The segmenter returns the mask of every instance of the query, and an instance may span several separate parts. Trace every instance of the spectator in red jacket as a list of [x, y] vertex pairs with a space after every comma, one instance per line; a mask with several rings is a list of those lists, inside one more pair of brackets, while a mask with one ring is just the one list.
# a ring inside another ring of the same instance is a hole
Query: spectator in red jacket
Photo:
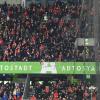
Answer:
[[56, 89], [54, 93], [53, 96], [54, 94], [54, 99], [52, 100], [58, 100], [59, 95]]

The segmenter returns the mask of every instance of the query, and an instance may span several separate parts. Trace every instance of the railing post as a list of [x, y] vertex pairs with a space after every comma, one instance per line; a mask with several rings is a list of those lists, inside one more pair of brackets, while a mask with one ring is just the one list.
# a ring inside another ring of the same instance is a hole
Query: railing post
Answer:
[[29, 88], [30, 84], [30, 75], [27, 74], [27, 78], [26, 79], [24, 91], [23, 96], [23, 100], [28, 100], [29, 90], [30, 86]]

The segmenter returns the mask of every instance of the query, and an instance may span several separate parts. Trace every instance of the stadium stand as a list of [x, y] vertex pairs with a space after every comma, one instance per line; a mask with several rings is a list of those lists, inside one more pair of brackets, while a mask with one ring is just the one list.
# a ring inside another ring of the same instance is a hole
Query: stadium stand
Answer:
[[[0, 4], [0, 61], [40, 61], [65, 61], [80, 61], [78, 62], [87, 61], [94, 61], [95, 59], [94, 47], [90, 46], [80, 46], [76, 47], [75, 43], [78, 37], [79, 38], [91, 38], [94, 36], [93, 25], [92, 23], [90, 24], [88, 19], [86, 19], [91, 17], [90, 21], [96, 13], [92, 7], [88, 7], [88, 4], [86, 4], [82, 5], [82, 3], [72, 2], [76, 0], [67, 0], [71, 2], [66, 3], [58, 1], [53, 3], [52, 5], [49, 5], [45, 7], [39, 3], [40, 4], [37, 4], [31, 3], [29, 7], [25, 7], [25, 8], [20, 5], [13, 4], [13, 5], [8, 4], [8, 3]], [[77, 84], [72, 84], [66, 81], [58, 80], [57, 81], [43, 82], [33, 82], [30, 86], [29, 95], [30, 100], [83, 100], [87, 100], [91, 98], [91, 92], [89, 89], [90, 85], [95, 87], [95, 85], [91, 83], [80, 82]], [[0, 83], [0, 100], [22, 100], [26, 83], [24, 84], [6, 83], [5, 85], [2, 81], [2, 83]], [[96, 100], [96, 91], [93, 91], [92, 98], [93, 96], [93, 100]], [[2, 3], [2, 0], [0, 0], [1, 3]], [[13, 0], [9, 0], [9, 2], [11, 1]]]
[[[43, 83], [36, 82], [32, 83], [34, 84], [33, 87], [33, 92], [32, 92], [33, 94], [31, 98], [35, 98], [39, 100], [39, 99], [44, 100], [89, 100], [87, 99], [91, 98], [91, 94], [89, 88], [92, 84], [89, 83], [79, 82], [79, 84], [71, 84], [66, 81], [58, 80], [57, 81], [45, 82], [43, 80]], [[96, 90], [94, 90], [93, 92], [93, 96], [94, 98], [96, 94]], [[33, 100], [35, 99], [30, 99]], [[31, 88], [32, 90], [32, 87]]]
[[20, 83], [8, 83], [10, 82], [6, 83], [2, 82], [1, 84], [0, 82], [0, 100], [22, 100], [22, 97], [24, 89], [24, 84], [22, 83], [18, 84]]
[[[0, 61], [41, 61], [39, 60], [44, 59], [47, 61], [85, 61], [85, 60], [89, 61], [93, 61], [95, 57], [94, 56], [93, 47], [81, 46], [80, 46], [76, 48], [75, 46], [75, 42], [77, 38], [89, 37], [91, 33], [87, 33], [87, 27], [89, 26], [87, 22], [87, 14], [94, 11], [89, 10], [88, 12], [87, 4], [83, 9], [81, 4], [68, 3], [67, 4], [63, 2], [56, 2], [52, 5], [48, 5], [46, 8], [40, 4], [33, 4], [33, 3], [28, 7], [24, 8], [20, 5], [8, 5], [7, 3], [3, 4], [0, 5]], [[82, 9], [84, 13], [80, 13]], [[80, 25], [79, 21], [80, 22], [82, 23]]]
[[[95, 87], [96, 86], [90, 83], [90, 82], [88, 83], [80, 81], [78, 84], [71, 84], [70, 82], [59, 80], [55, 80], [57, 81], [33, 81], [31, 85], [30, 83], [29, 98], [31, 98], [26, 100], [90, 100], [91, 96], [91, 91], [89, 89], [90, 86], [93, 86], [95, 88]], [[0, 100], [23, 100], [22, 98], [24, 89], [24, 85], [23, 83], [17, 84], [19, 83], [5, 83], [4, 85], [3, 81], [1, 84], [0, 82]], [[93, 100], [97, 100], [95, 99], [96, 93], [96, 89], [93, 89], [95, 90], [92, 93]]]

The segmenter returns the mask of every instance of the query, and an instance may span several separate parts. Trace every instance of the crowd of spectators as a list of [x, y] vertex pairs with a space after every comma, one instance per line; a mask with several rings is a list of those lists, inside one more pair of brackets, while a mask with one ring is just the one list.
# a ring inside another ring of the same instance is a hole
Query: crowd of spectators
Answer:
[[[81, 38], [85, 37], [86, 27], [87, 27], [86, 20], [84, 17], [82, 21], [84, 23], [80, 25], [78, 23], [80, 17], [82, 5], [78, 3], [79, 4], [70, 4], [62, 2], [58, 1], [60, 2], [54, 2], [54, 4], [53, 5], [49, 5], [45, 7], [40, 4], [33, 4], [33, 3], [28, 7], [24, 8], [20, 5], [9, 5], [5, 3], [1, 5], [0, 6], [0, 61], [38, 61], [42, 59], [44, 59], [47, 61], [85, 61], [85, 59], [90, 61], [93, 60], [94, 56], [93, 48], [86, 47], [82, 46], [77, 48], [75, 48], [75, 41], [77, 38]], [[88, 11], [87, 7], [85, 10], [84, 8], [84, 13]]]
[[[91, 96], [92, 96], [93, 99], [91, 100], [96, 100], [96, 92], [97, 92], [96, 88], [92, 91], [92, 95], [91, 92], [89, 89], [90, 85], [91, 86], [95, 87], [95, 85], [89, 82], [88, 83], [80, 81], [80, 82], [73, 84], [72, 84], [69, 82], [65, 80], [64, 81], [60, 80], [55, 80], [57, 81], [34, 81], [30, 84], [30, 88], [28, 92], [29, 96], [28, 94], [28, 99], [26, 100], [90, 100]], [[2, 82], [1, 84], [0, 82], [0, 100], [23, 100], [24, 88], [25, 87], [23, 83], [12, 83], [8, 82], [6, 83]]]
[[[31, 96], [30, 100], [90, 100], [91, 98], [91, 93], [89, 89], [90, 86], [94, 86], [95, 88], [95, 86], [89, 83], [81, 82], [80, 82], [77, 84], [71, 84], [66, 81], [56, 80], [58, 81], [54, 81], [44, 82], [43, 80], [43, 83], [37, 82], [36, 82], [31, 86], [31, 90], [33, 88], [34, 91], [32, 97]], [[96, 100], [95, 95], [96, 97], [96, 91], [95, 89], [92, 93], [92, 96], [93, 100]]]
[[0, 82], [0, 100], [22, 100], [22, 97], [24, 88], [24, 84], [22, 83], [18, 84], [20, 83], [11, 83], [7, 82], [7, 83], [2, 82], [1, 84]]

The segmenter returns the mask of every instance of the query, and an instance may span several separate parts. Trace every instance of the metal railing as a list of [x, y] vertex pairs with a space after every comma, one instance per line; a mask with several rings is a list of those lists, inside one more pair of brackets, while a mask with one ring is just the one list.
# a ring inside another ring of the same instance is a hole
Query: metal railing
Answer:
[[27, 74], [27, 78], [26, 79], [24, 91], [23, 96], [23, 100], [28, 100], [29, 91], [30, 85], [30, 75]]

